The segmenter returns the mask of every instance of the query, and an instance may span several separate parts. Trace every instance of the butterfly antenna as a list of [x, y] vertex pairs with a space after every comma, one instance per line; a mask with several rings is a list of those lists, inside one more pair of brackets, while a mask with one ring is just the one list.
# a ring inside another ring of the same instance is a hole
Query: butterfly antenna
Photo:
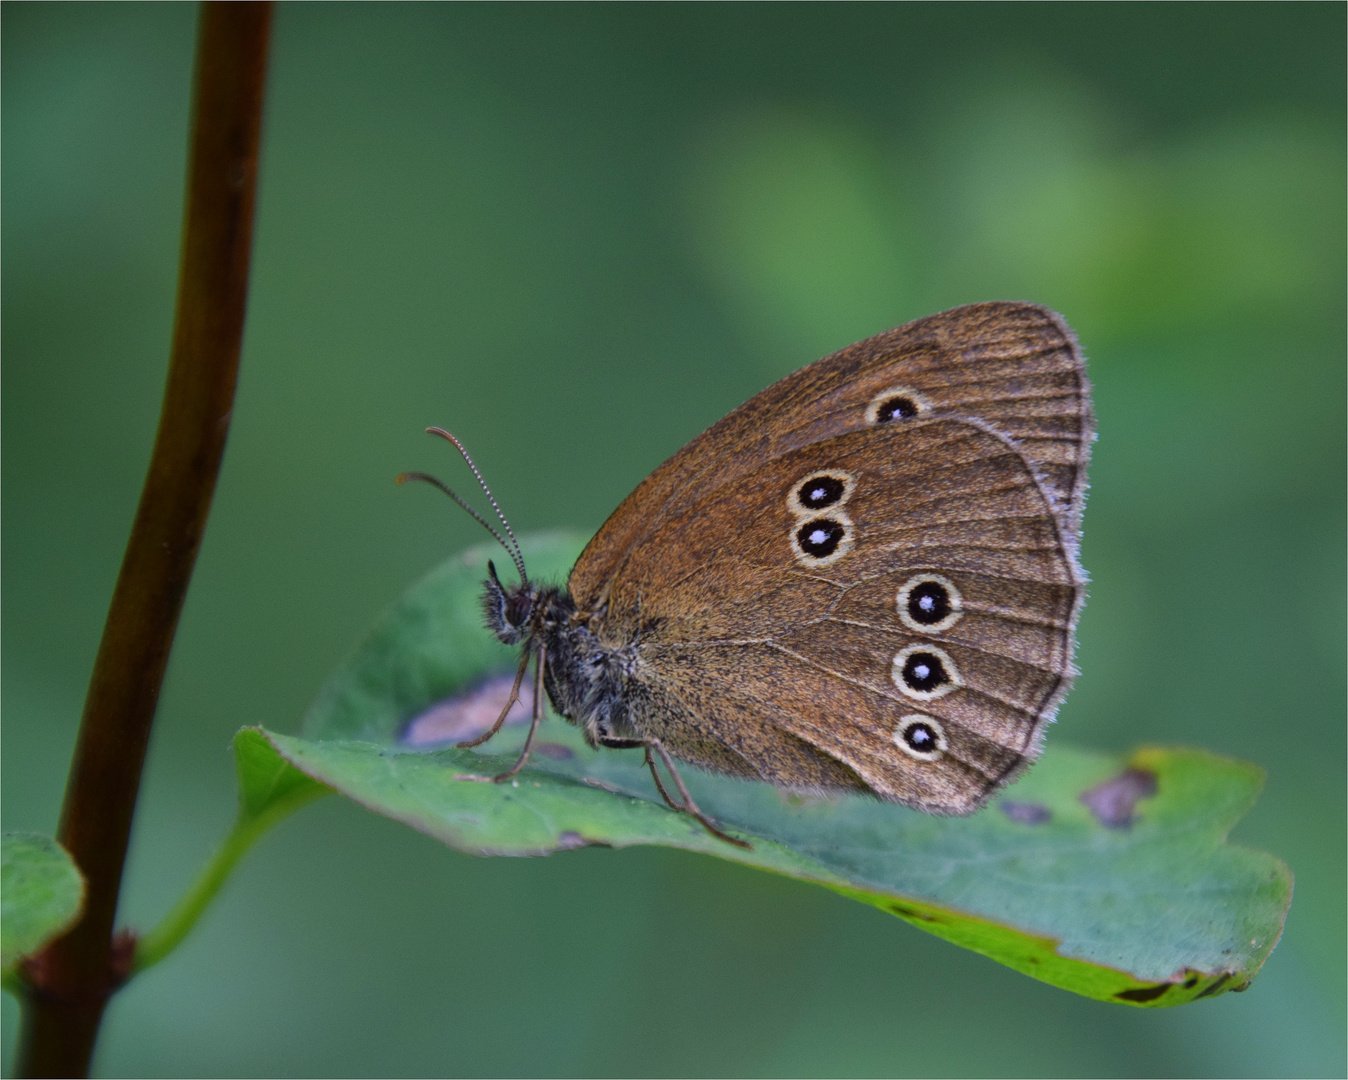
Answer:
[[437, 478], [421, 472], [406, 472], [396, 478], [399, 483], [414, 480], [429, 483], [442, 491], [486, 529], [510, 555], [520, 575], [522, 582], [527, 584], [528, 580], [521, 548], [508, 522], [469, 454], [457, 438], [450, 433], [438, 427], [431, 427], [426, 430], [451, 442], [461, 454], [488, 498], [509, 539], [510, 543], [471, 506], [455, 492]]
[[528, 581], [524, 569], [522, 551], [510, 525], [481, 474], [464, 446], [452, 433], [434, 426], [427, 429], [428, 433], [436, 435], [449, 441], [456, 447], [477, 480], [503, 527], [513, 546], [512, 558], [515, 562], [523, 580]]

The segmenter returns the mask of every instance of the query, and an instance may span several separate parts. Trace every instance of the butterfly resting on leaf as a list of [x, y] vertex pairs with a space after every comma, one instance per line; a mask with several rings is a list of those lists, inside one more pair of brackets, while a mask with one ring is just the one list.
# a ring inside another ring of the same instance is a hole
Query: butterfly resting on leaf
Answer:
[[[1075, 627], [1085, 592], [1077, 551], [1094, 420], [1081, 352], [1061, 316], [1029, 303], [991, 302], [957, 308], [867, 339], [789, 375], [741, 405], [657, 468], [617, 509], [583, 551], [563, 588], [529, 581], [517, 541], [489, 493], [510, 543], [443, 484], [419, 472], [402, 476], [439, 485], [493, 533], [511, 555], [521, 580], [507, 586], [490, 564], [483, 599], [488, 628], [523, 653], [508, 705], [477, 746], [499, 730], [533, 660], [535, 685], [532, 727], [517, 763], [493, 780], [509, 780], [525, 766], [542, 713], [543, 688], [558, 713], [579, 727], [593, 747], [641, 748], [663, 799], [726, 841], [743, 847], [698, 808], [673, 761], [798, 791], [864, 793], [931, 813], [967, 815], [1038, 756], [1044, 729], [1071, 684]], [[664, 763], [679, 797], [672, 797], [656, 764]]]

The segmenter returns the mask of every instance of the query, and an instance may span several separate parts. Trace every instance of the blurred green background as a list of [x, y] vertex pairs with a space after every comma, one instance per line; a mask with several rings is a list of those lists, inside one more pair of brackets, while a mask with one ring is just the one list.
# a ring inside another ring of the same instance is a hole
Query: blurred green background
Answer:
[[[1284, 940], [1249, 993], [1151, 1012], [1077, 1000], [820, 889], [665, 850], [583, 851], [541, 860], [473, 860], [334, 798], [305, 811], [263, 842], [183, 949], [115, 999], [95, 1066], [106, 1075], [1344, 1075], [1345, 1066], [1345, 9], [1343, 5], [932, 5], [282, 6], [276, 16], [247, 338], [230, 447], [164, 692], [121, 909], [127, 923], [152, 926], [197, 869], [233, 814], [230, 733], [245, 723], [290, 731], [325, 677], [402, 587], [481, 532], [443, 499], [391, 483], [408, 467], [465, 476], [423, 426], [442, 423], [471, 446], [518, 530], [596, 526], [641, 478], [682, 443], [776, 377], [856, 339], [967, 300], [1029, 298], [1064, 312], [1089, 353], [1100, 422], [1083, 553], [1095, 585], [1081, 625], [1080, 680], [1051, 738], [1106, 749], [1157, 741], [1200, 746], [1262, 763], [1269, 786], [1234, 838], [1285, 857], [1298, 879]], [[83, 693], [154, 433], [172, 317], [195, 12], [189, 5], [3, 6], [3, 827], [52, 832]], [[4, 998], [4, 1061], [11, 1067], [19, 1011]]]

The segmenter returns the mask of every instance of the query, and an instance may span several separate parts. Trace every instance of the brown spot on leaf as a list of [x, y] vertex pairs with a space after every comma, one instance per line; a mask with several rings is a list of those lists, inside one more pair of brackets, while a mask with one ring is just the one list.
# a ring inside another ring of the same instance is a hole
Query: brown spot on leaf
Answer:
[[540, 742], [534, 746], [534, 752], [554, 760], [563, 761], [572, 759], [575, 755], [572, 749], [562, 744], [549, 742]]
[[1036, 803], [1005, 800], [1000, 803], [1000, 807], [1007, 818], [1016, 823], [1034, 826], [1044, 824], [1051, 820], [1052, 812], [1044, 805]]
[[1130, 767], [1122, 773], [1082, 793], [1079, 798], [1090, 810], [1098, 822], [1108, 828], [1125, 829], [1133, 825], [1135, 805], [1142, 799], [1154, 796], [1157, 791], [1157, 778], [1153, 772]]
[[926, 922], [936, 923], [942, 921], [935, 916], [908, 906], [896, 903], [889, 903], [890, 910], [901, 917], [915, 919]]
[[[1216, 994], [1220, 991], [1231, 978], [1231, 973], [1224, 973], [1210, 985], [1196, 995], [1195, 1000]], [[1240, 987], [1241, 990], [1246, 987]]]
[[[483, 734], [492, 727], [509, 698], [514, 675], [498, 674], [475, 683], [460, 693], [436, 703], [409, 721], [403, 731], [402, 743], [414, 747], [427, 747], [468, 740]], [[519, 699], [512, 707], [505, 724], [523, 723], [531, 718], [533, 705], [533, 687], [526, 679], [519, 690]]]
[[1145, 987], [1117, 992], [1114, 997], [1121, 1000], [1139, 1003], [1147, 1003], [1155, 1000], [1168, 991], [1174, 985], [1168, 982]]

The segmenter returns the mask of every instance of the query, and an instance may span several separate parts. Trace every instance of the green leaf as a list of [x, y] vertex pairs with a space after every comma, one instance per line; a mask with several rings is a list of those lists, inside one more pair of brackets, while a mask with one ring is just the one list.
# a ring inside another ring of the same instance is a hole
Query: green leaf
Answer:
[[[1125, 758], [1052, 743], [1040, 763], [987, 809], [971, 818], [939, 818], [861, 798], [809, 799], [784, 794], [772, 786], [683, 771], [702, 808], [754, 845], [749, 852], [730, 846], [661, 804], [637, 751], [591, 751], [574, 728], [553, 716], [546, 721], [530, 764], [511, 785], [481, 782], [513, 761], [523, 727], [509, 726], [483, 749], [418, 751], [400, 741], [410, 720], [488, 675], [512, 670], [517, 658], [482, 629], [478, 599], [489, 548], [476, 548], [447, 562], [408, 591], [331, 681], [305, 719], [303, 739], [254, 730], [240, 733], [259, 770], [286, 776], [284, 764], [370, 808], [471, 854], [538, 855], [588, 845], [658, 844], [697, 851], [824, 885], [1041, 980], [1090, 997], [1143, 1006], [1171, 1005], [1247, 986], [1278, 940], [1291, 896], [1291, 875], [1280, 860], [1225, 843], [1230, 828], [1253, 805], [1263, 782], [1259, 768], [1198, 751], [1149, 747]], [[525, 542], [532, 576], [561, 580], [582, 546], [579, 538], [557, 534]]]
[[35, 834], [7, 832], [0, 841], [0, 965], [8, 982], [19, 960], [38, 951], [76, 922], [83, 908], [85, 893], [84, 879], [69, 854], [53, 839]]

